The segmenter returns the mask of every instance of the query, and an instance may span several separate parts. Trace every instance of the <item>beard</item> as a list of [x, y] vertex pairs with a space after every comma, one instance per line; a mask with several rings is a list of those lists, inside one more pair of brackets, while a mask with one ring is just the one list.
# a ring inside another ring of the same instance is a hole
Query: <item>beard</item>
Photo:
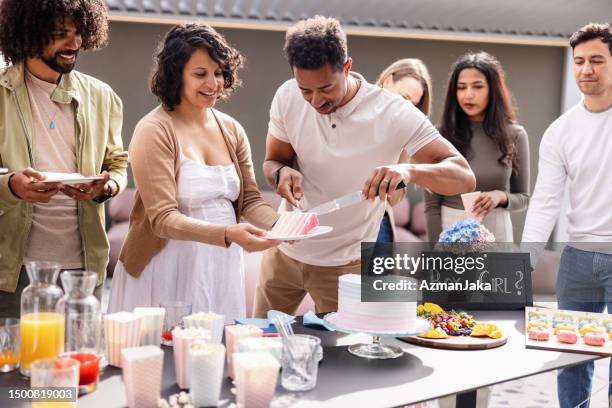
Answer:
[[[43, 56], [41, 58], [46, 65], [53, 70], [61, 74], [65, 74], [69, 73], [74, 69], [78, 55], [78, 51], [69, 51], [59, 51], [55, 53], [53, 57]], [[75, 61], [70, 64], [65, 64], [60, 62], [60, 54], [69, 55], [75, 55]]]

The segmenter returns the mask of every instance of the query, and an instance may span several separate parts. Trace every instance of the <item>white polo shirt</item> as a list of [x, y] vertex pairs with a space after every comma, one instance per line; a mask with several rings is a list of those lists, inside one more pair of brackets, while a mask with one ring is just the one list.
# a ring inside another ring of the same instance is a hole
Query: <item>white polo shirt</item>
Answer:
[[[403, 148], [410, 156], [441, 135], [422, 113], [409, 102], [375, 85], [367, 83], [361, 75], [352, 73], [360, 82], [360, 88], [352, 100], [329, 115], [319, 114], [303, 97], [295, 79], [288, 80], [276, 91], [270, 110], [269, 134], [282, 141], [291, 144], [297, 156], [297, 168], [303, 175], [304, 197], [301, 202], [306, 209], [360, 189], [377, 166], [396, 164]], [[280, 250], [289, 257], [304, 263], [321, 266], [338, 266], [360, 259], [360, 245], [361, 241], [372, 242], [376, 240], [386, 204], [377, 199], [373, 202], [365, 202], [319, 217], [319, 225], [333, 226], [333, 232], [289, 245], [281, 245]]]

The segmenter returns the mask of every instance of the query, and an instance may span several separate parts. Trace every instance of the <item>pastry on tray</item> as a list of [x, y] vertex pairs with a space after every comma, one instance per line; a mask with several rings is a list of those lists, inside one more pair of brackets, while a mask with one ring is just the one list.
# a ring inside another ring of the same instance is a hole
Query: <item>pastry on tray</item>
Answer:
[[581, 337], [583, 337], [588, 333], [603, 333], [603, 329], [600, 327], [593, 325], [585, 325], [579, 328], [579, 333]]
[[527, 326], [528, 331], [529, 330], [536, 327], [544, 329], [547, 329], [548, 327], [548, 326], [547, 322], [537, 321], [530, 321]]
[[554, 326], [553, 330], [553, 334], [558, 334], [556, 333], [560, 330], [564, 330], [569, 331], [576, 332], [576, 326], [575, 326], [571, 324], [563, 323], [561, 323]]
[[584, 335], [584, 343], [589, 345], [596, 346], [603, 346], [605, 342], [605, 336], [603, 333], [597, 332], [589, 332]]
[[540, 327], [533, 327], [528, 330], [528, 335], [529, 339], [539, 341], [545, 341], [549, 340], [549, 332], [547, 329]]
[[575, 331], [561, 329], [556, 332], [556, 336], [558, 341], [563, 343], [572, 344], [576, 344], [577, 340], [577, 335]]

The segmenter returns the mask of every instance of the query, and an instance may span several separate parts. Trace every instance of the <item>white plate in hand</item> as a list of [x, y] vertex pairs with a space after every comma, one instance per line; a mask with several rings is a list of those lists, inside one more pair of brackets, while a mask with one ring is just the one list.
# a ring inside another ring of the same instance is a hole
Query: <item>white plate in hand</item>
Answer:
[[92, 176], [86, 177], [76, 173], [41, 173], [47, 176], [47, 179], [39, 181], [45, 183], [51, 183], [74, 184], [87, 184], [97, 180], [102, 180], [105, 178], [102, 176]]
[[271, 233], [268, 233], [264, 238], [272, 240], [287, 241], [298, 241], [326, 234], [332, 231], [334, 227], [328, 226], [323, 226], [319, 225], [311, 230], [309, 233], [301, 235], [280, 237], [268, 235]]

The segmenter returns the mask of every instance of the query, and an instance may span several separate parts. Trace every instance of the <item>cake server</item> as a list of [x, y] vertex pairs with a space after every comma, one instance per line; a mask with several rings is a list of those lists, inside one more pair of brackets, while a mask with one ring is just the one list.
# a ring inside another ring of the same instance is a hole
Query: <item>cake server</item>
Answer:
[[[317, 215], [322, 215], [330, 213], [359, 203], [365, 199], [363, 195], [361, 190], [360, 190], [342, 196], [335, 199], [316, 206], [311, 209], [303, 212], [311, 212]], [[406, 186], [403, 181], [398, 184], [397, 189], [401, 189]]]

